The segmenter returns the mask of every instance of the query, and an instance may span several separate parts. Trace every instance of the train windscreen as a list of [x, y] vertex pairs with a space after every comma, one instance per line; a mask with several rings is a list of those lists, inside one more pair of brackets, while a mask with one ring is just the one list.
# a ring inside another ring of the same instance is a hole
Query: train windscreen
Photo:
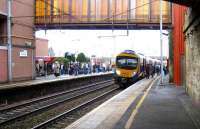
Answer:
[[138, 63], [138, 59], [137, 58], [122, 56], [124, 57], [121, 56], [119, 57], [117, 57], [116, 64], [118, 68], [131, 69], [135, 69], [136, 68]]

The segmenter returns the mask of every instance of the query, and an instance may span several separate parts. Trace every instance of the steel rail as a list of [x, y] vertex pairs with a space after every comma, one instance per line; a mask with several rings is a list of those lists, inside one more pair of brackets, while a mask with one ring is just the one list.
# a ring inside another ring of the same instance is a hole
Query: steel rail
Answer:
[[108, 82], [112, 82], [114, 80], [105, 80], [107, 81], [103, 81], [95, 83], [88, 85], [73, 89], [57, 93], [56, 93], [42, 97], [40, 97], [38, 98], [25, 101], [15, 104], [10, 105], [2, 108], [0, 108], [0, 112], [4, 112], [8, 110], [12, 110], [12, 109], [28, 105], [28, 104], [32, 104], [40, 101], [49, 99], [62, 95], [72, 92], [80, 90], [86, 88], [91, 87], [96, 85], [101, 84]]
[[[26, 112], [24, 112], [21, 114], [17, 116], [15, 116], [12, 114], [10, 115], [13, 116], [15, 117], [13, 117], [6, 119], [5, 120], [0, 122], [0, 126], [4, 125], [12, 121], [15, 121], [16, 120], [24, 117], [37, 112], [46, 110], [50, 108], [58, 105], [59, 104], [69, 101], [73, 99], [75, 99], [86, 94], [97, 91], [97, 90], [105, 88], [111, 86], [109, 85], [113, 85], [113, 83], [110, 83], [104, 86], [100, 87], [99, 87], [95, 89], [89, 89], [89, 91], [83, 92], [82, 92], [79, 94], [72, 96], [68, 98], [66, 98], [62, 100], [54, 102], [44, 106], [38, 105], [38, 108], [35, 108], [30, 111]], [[76, 88], [80, 90], [88, 88], [95, 86], [101, 85], [102, 84], [106, 84], [107, 82], [108, 81], [104, 81], [104, 83], [93, 84], [93, 86], [90, 86], [82, 88]], [[69, 92], [67, 93], [71, 93], [73, 92]]]
[[52, 123], [57, 121], [59, 119], [65, 116], [66, 115], [67, 115], [77, 110], [79, 110], [79, 109], [88, 105], [91, 103], [94, 103], [92, 102], [96, 101], [101, 98], [109, 94], [114, 91], [118, 90], [120, 88], [117, 88], [113, 89], [107, 92], [92, 99], [77, 106], [65, 112], [63, 112], [63, 113], [56, 116], [38, 125], [30, 129], [38, 129], [43, 128]]

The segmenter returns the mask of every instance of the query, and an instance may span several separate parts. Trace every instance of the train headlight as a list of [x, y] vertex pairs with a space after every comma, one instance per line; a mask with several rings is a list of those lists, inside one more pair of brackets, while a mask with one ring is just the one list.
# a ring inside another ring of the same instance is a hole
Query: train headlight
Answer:
[[134, 76], [136, 73], [137, 72], [133, 72], [132, 76]]
[[117, 75], [120, 75], [122, 73], [118, 70], [116, 70]]

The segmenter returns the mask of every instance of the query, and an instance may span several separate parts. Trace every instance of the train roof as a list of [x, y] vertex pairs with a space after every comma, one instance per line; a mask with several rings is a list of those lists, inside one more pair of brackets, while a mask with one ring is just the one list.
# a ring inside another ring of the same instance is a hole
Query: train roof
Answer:
[[116, 56], [125, 55], [134, 55], [135, 57], [144, 58], [145, 58], [144, 54], [138, 53], [137, 53], [133, 50], [125, 50], [123, 51]]
[[124, 51], [119, 54], [136, 54], [135, 51], [131, 50], [124, 50]]

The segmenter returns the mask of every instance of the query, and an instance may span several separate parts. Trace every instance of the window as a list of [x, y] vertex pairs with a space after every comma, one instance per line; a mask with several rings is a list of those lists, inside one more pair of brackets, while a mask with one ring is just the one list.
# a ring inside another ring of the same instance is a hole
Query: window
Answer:
[[136, 68], [138, 63], [138, 59], [137, 58], [129, 57], [117, 57], [116, 64], [118, 68], [131, 69], [132, 69]]
[[6, 19], [0, 19], [0, 45], [4, 44], [8, 41], [5, 40], [8, 39], [4, 36], [8, 35], [6, 33]]

